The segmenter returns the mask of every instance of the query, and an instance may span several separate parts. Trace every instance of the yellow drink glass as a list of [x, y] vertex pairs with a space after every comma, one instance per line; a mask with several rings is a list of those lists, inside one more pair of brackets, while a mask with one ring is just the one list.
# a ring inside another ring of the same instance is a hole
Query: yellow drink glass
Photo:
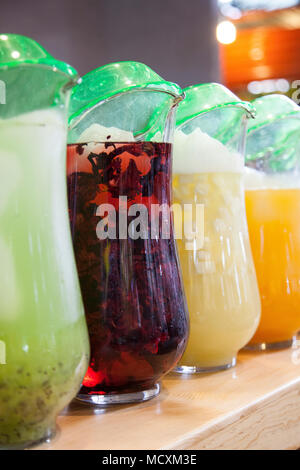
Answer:
[[[181, 219], [175, 210], [175, 226], [177, 233], [184, 233], [177, 241], [179, 256], [190, 317], [190, 336], [186, 351], [175, 371], [183, 373], [212, 372], [229, 368], [235, 365], [237, 353], [251, 339], [258, 325], [260, 314], [260, 302], [255, 271], [251, 252], [245, 212], [243, 181], [243, 146], [245, 133], [246, 115], [251, 110], [227, 90], [219, 85], [210, 84], [186, 89], [186, 98], [198, 103], [198, 113], [195, 107], [189, 115], [187, 108], [179, 109], [174, 149], [174, 177], [173, 181], [174, 203], [184, 207], [188, 205], [192, 206], [192, 213], [196, 214], [198, 204], [204, 208], [204, 232], [201, 226], [203, 219], [192, 220], [193, 235], [185, 230], [186, 211]], [[202, 97], [206, 97], [206, 102], [218, 98], [220, 103], [214, 102], [209, 111], [200, 106]], [[204, 234], [203, 243], [199, 244], [199, 234], [202, 230]]]

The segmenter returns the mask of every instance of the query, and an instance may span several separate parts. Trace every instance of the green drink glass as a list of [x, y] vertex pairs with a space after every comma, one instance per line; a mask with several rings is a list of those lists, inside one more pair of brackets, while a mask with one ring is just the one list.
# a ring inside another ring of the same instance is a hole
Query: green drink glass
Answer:
[[0, 449], [23, 448], [50, 437], [55, 430], [55, 418], [77, 393], [88, 365], [89, 345], [80, 291], [73, 254], [68, 217], [65, 169], [68, 100], [71, 88], [77, 80], [77, 73], [68, 65], [57, 61], [33, 40], [20, 36], [2, 34], [0, 38], [0, 262], [1, 281], [0, 288]]

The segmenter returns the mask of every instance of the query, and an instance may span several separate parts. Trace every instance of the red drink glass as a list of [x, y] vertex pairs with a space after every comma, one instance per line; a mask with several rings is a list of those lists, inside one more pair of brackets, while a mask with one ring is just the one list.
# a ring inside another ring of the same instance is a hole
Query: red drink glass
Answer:
[[[172, 216], [169, 220], [169, 238], [163, 238], [163, 226], [166, 222], [157, 211], [157, 206], [171, 207], [171, 144], [146, 142], [136, 143], [110, 143], [69, 144], [68, 149], [68, 180], [70, 219], [75, 253], [91, 342], [91, 362], [79, 395], [82, 400], [98, 404], [118, 403], [139, 401], [151, 398], [159, 392], [158, 380], [175, 366], [184, 352], [188, 332], [187, 313], [173, 231]], [[138, 240], [124, 234], [124, 227], [119, 226], [127, 215], [126, 230], [138, 218], [129, 214], [142, 206], [148, 213], [147, 226], [144, 234], [137, 226]], [[99, 225], [111, 229], [115, 238], [100, 239]], [[159, 227], [158, 236], [152, 238], [151, 223]], [[107, 216], [107, 208], [116, 213], [114, 217]], [[102, 216], [97, 215], [102, 205]]]
[[147, 400], [159, 394], [159, 380], [178, 363], [184, 351], [188, 334], [187, 310], [173, 230], [173, 220], [171, 208], [171, 182], [172, 144], [176, 107], [183, 97], [181, 89], [176, 85], [165, 81], [145, 65], [134, 62], [124, 62], [101, 67], [84, 76], [72, 94], [68, 152], [68, 186], [70, 218], [75, 254], [88, 326], [91, 346], [91, 361], [78, 398], [87, 402], [101, 405], [129, 403]]

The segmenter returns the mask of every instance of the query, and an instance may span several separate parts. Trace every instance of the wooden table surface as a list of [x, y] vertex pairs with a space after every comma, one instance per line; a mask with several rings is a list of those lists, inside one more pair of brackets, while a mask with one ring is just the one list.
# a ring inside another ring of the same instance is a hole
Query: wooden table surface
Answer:
[[236, 369], [209, 375], [204, 375], [187, 378], [176, 375], [170, 375], [165, 378], [160, 396], [142, 404], [113, 407], [106, 409], [94, 408], [75, 402], [58, 418], [59, 431], [50, 444], [44, 444], [37, 449], [62, 449], [131, 450], [182, 449], [300, 449], [300, 343], [296, 349], [270, 353], [240, 353]]

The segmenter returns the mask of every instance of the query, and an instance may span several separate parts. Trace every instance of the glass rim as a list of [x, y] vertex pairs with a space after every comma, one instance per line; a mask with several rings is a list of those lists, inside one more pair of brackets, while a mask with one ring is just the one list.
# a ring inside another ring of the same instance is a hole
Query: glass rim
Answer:
[[73, 85], [76, 85], [80, 79], [78, 72], [70, 66], [69, 71], [61, 69], [63, 68], [56, 65], [64, 64], [64, 62], [56, 61], [56, 63], [51, 62], [47, 63], [47, 61], [23, 61], [25, 62], [14, 63], [0, 64], [0, 72], [3, 71], [11, 70], [15, 68], [28, 67], [36, 68], [47, 69], [51, 71], [56, 74], [59, 74], [66, 77]]
[[39, 59], [37, 60], [26, 60], [18, 62], [11, 62], [0, 64], [0, 71], [11, 70], [15, 68], [28, 67], [49, 69], [55, 73], [59, 73], [67, 77], [72, 81], [76, 83], [81, 79], [78, 73], [74, 68], [67, 64], [61, 61], [55, 61], [47, 59]]

